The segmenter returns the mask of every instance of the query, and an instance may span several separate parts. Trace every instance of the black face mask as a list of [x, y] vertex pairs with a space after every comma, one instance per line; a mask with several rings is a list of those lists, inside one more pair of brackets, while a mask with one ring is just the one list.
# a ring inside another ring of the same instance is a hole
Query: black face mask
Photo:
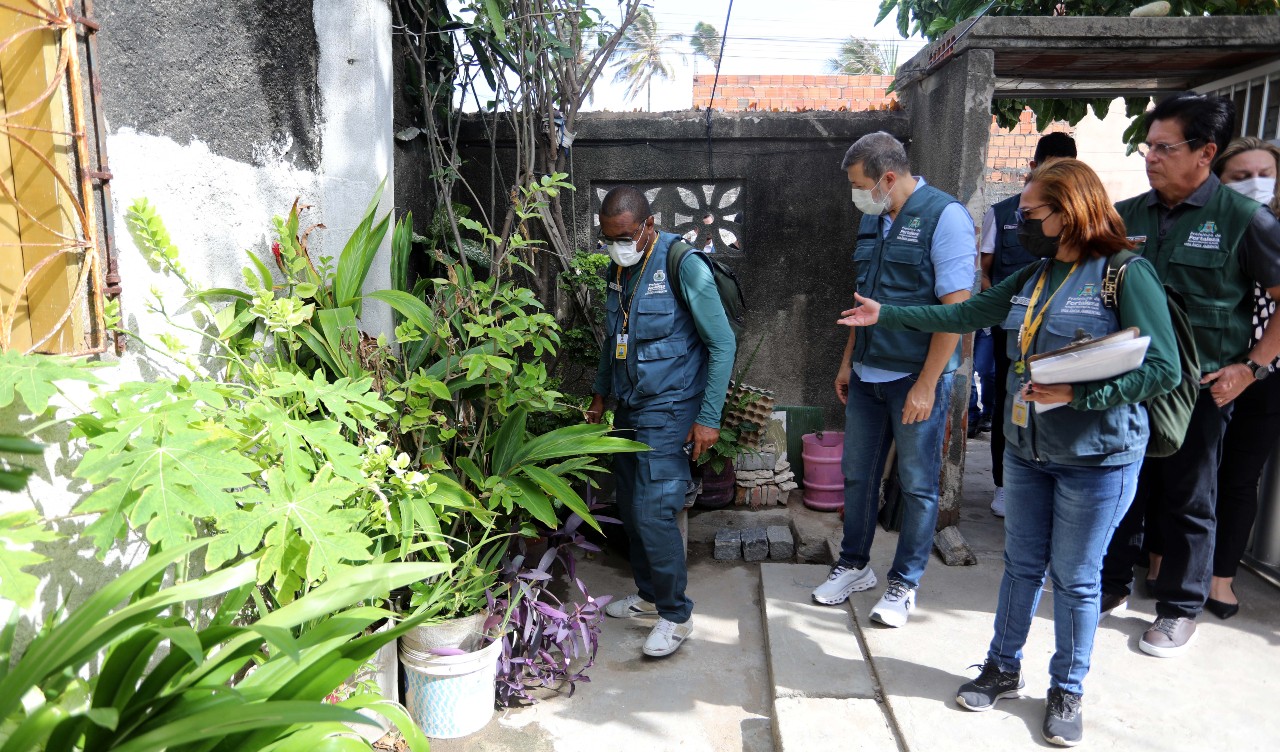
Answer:
[[1052, 258], [1056, 256], [1059, 248], [1059, 236], [1049, 237], [1044, 234], [1042, 224], [1043, 220], [1033, 219], [1024, 219], [1018, 226], [1017, 235], [1020, 245], [1029, 253], [1037, 258]]

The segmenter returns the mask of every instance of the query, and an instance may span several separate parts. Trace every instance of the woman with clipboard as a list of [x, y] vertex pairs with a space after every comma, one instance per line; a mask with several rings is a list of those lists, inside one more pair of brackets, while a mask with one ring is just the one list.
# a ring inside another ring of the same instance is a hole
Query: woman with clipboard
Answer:
[[[966, 302], [957, 305], [896, 308], [857, 296], [858, 307], [843, 312], [840, 324], [961, 333], [999, 324], [1009, 331], [1010, 368], [1005, 420], [1005, 570], [998, 594], [994, 635], [979, 676], [958, 689], [957, 704], [974, 711], [990, 710], [998, 699], [1017, 696], [1024, 685], [1020, 672], [1024, 646], [1048, 568], [1053, 584], [1056, 649], [1048, 667], [1051, 679], [1043, 728], [1046, 741], [1070, 747], [1082, 740], [1081, 685], [1089, 668], [1094, 634], [1100, 617], [1100, 568], [1109, 539], [1132, 501], [1149, 432], [1143, 400], [1171, 390], [1179, 380], [1177, 349], [1161, 286], [1150, 263], [1131, 263], [1117, 308], [1103, 305], [1102, 286], [1107, 257], [1134, 246], [1094, 170], [1076, 159], [1059, 159], [1035, 169], [1021, 197], [1017, 216], [1021, 246], [1042, 260]], [[1075, 383], [1041, 384], [1030, 381], [1029, 357], [1060, 349], [1085, 335], [1096, 339], [1132, 326], [1151, 339], [1140, 366], [1109, 378]], [[1034, 410], [1036, 403], [1062, 409]]]

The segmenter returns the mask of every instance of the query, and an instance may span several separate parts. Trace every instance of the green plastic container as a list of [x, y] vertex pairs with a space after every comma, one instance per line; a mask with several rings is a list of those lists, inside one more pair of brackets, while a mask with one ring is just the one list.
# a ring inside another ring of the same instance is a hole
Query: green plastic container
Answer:
[[803, 461], [802, 456], [803, 448], [802, 439], [803, 435], [824, 430], [822, 408], [807, 406], [790, 406], [778, 405], [774, 410], [786, 412], [787, 454], [792, 470], [795, 474], [795, 480], [798, 484], [803, 482]]

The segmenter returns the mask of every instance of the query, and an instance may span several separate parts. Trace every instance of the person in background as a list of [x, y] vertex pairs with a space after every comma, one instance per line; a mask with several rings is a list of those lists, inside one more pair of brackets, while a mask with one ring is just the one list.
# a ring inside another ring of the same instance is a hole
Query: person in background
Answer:
[[[870, 613], [870, 618], [893, 628], [905, 625], [916, 604], [916, 591], [930, 557], [938, 514], [942, 443], [955, 368], [960, 364], [957, 335], [895, 332], [872, 327], [861, 331], [851, 328], [834, 384], [837, 397], [846, 405], [842, 468], [844, 479], [844, 524], [841, 552], [826, 581], [813, 590], [812, 599], [828, 606], [843, 603], [852, 592], [870, 589], [878, 583], [869, 561], [879, 508], [880, 483], [891, 442], [896, 446], [898, 475], [904, 507], [902, 526], [884, 594]], [[952, 197], [911, 174], [904, 146], [888, 132], [874, 132], [857, 139], [841, 162], [851, 184], [854, 204], [863, 213], [853, 256], [856, 292], [896, 302], [938, 306], [968, 299], [974, 281], [976, 254], [973, 220], [965, 208]]]
[[[1239, 603], [1232, 586], [1234, 578], [1257, 515], [1260, 476], [1280, 437], [1280, 378], [1274, 375], [1280, 359], [1269, 363], [1263, 378], [1245, 389], [1236, 400], [1236, 406], [1224, 437], [1222, 459], [1218, 473], [1217, 524], [1209, 596], [1205, 603], [1206, 610], [1224, 620], [1238, 613]], [[1225, 186], [1261, 203], [1274, 215], [1280, 215], [1280, 197], [1276, 192], [1276, 178], [1280, 168], [1280, 148], [1255, 137], [1235, 138], [1217, 158], [1213, 170]], [[1253, 290], [1254, 322], [1250, 347], [1256, 347], [1268, 320], [1275, 316], [1276, 302], [1256, 283]]]
[[[993, 637], [978, 678], [959, 687], [956, 702], [970, 711], [989, 711], [999, 699], [1017, 696], [1025, 685], [1021, 672], [1023, 652], [1048, 569], [1053, 585], [1055, 650], [1049, 664], [1050, 681], [1042, 732], [1048, 742], [1071, 747], [1083, 740], [1082, 683], [1090, 668], [1093, 640], [1100, 617], [1100, 569], [1108, 540], [1132, 500], [1150, 429], [1141, 401], [1171, 390], [1179, 381], [1177, 348], [1163, 290], [1152, 265], [1141, 258], [1129, 263], [1115, 309], [1103, 304], [1102, 285], [1109, 257], [1133, 246], [1096, 173], [1077, 159], [1059, 159], [1035, 169], [1020, 197], [1016, 218], [1022, 248], [1040, 260], [1034, 272], [1008, 277], [970, 301], [958, 305], [896, 307], [857, 295], [858, 307], [844, 312], [840, 323], [854, 327], [875, 326], [892, 331], [965, 332], [1001, 323], [1015, 335], [1009, 338], [1007, 354], [1014, 363], [1006, 383], [1011, 400], [1004, 415], [1007, 443], [1004, 458], [1008, 503], [1005, 524], [1004, 571], [998, 594]], [[1151, 339], [1144, 361], [1137, 369], [1102, 381], [1048, 385], [1032, 382], [1028, 357], [1067, 346], [1081, 330], [1095, 338], [1132, 326]]]
[[600, 236], [608, 242], [607, 340], [601, 355], [586, 422], [601, 421], [607, 396], [616, 396], [615, 429], [652, 448], [640, 453], [620, 453], [613, 458], [618, 510], [630, 543], [630, 557], [637, 593], [605, 605], [608, 617], [659, 616], [641, 649], [645, 655], [659, 657], [673, 654], [692, 633], [692, 601], [687, 595], [687, 563], [675, 515], [684, 507], [690, 479], [690, 459], [695, 460], [718, 440], [721, 415], [737, 345], [708, 265], [694, 254], [687, 254], [680, 265], [680, 291], [667, 278], [667, 253], [679, 236], [659, 231], [645, 195], [633, 186], [618, 186], [605, 195], [600, 208]]
[[708, 210], [702, 214], [698, 223], [681, 237], [696, 249], [709, 253], [715, 253], [714, 236], [714, 214]]
[[973, 344], [973, 365], [974, 377], [971, 381], [967, 436], [971, 439], [975, 438], [982, 432], [992, 430], [993, 416], [995, 369], [991, 328], [983, 328], [976, 331]]
[[[1020, 196], [1014, 195], [991, 206], [983, 218], [980, 245], [980, 260], [982, 272], [981, 289], [986, 290], [1035, 261], [1018, 242], [1015, 214]], [[1005, 381], [1011, 363], [1006, 355], [1008, 334], [999, 324], [991, 328], [995, 376], [993, 382], [993, 414], [995, 418], [991, 426], [990, 445], [993, 479], [996, 489], [990, 507], [993, 514], [1002, 518], [1005, 513], [1005, 504], [1003, 476], [1003, 460], [1005, 445], [1002, 417], [1006, 398]], [[1074, 139], [1065, 133], [1055, 132], [1042, 136], [1038, 141], [1029, 167], [1033, 170], [1055, 158], [1076, 158], [1077, 148]]]
[[1223, 438], [1239, 394], [1267, 373], [1267, 367], [1280, 353], [1280, 328], [1271, 318], [1252, 347], [1253, 286], [1259, 285], [1274, 297], [1280, 294], [1280, 223], [1258, 202], [1224, 186], [1210, 168], [1234, 132], [1235, 110], [1229, 99], [1187, 92], [1162, 99], [1145, 117], [1146, 137], [1139, 150], [1143, 153], [1151, 190], [1115, 205], [1138, 252], [1153, 263], [1162, 281], [1183, 297], [1202, 371], [1201, 386], [1181, 449], [1167, 457], [1145, 459], [1135, 501], [1112, 540], [1103, 568], [1104, 613], [1125, 604], [1145, 536], [1148, 551], [1160, 557], [1152, 578], [1157, 615], [1138, 643], [1141, 651], [1165, 659], [1183, 654], [1196, 634], [1196, 620], [1208, 599], [1214, 554], [1218, 474]]

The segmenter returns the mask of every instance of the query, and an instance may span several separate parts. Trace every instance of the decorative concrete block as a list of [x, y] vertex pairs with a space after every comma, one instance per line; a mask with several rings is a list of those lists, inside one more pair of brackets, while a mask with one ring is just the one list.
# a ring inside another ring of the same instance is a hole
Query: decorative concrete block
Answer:
[[748, 451], [738, 456], [734, 467], [739, 470], [754, 471], [768, 469], [771, 471], [776, 461], [776, 457], [773, 452], [755, 451]]
[[741, 532], [742, 556], [747, 561], [763, 561], [769, 556], [769, 546], [766, 528], [759, 527], [745, 529]]
[[766, 531], [769, 547], [769, 559], [774, 561], [791, 560], [795, 553], [794, 538], [788, 526], [768, 526]]
[[742, 557], [742, 531], [738, 530], [725, 529], [718, 532], [715, 537], [713, 558], [717, 560], [736, 560]]

